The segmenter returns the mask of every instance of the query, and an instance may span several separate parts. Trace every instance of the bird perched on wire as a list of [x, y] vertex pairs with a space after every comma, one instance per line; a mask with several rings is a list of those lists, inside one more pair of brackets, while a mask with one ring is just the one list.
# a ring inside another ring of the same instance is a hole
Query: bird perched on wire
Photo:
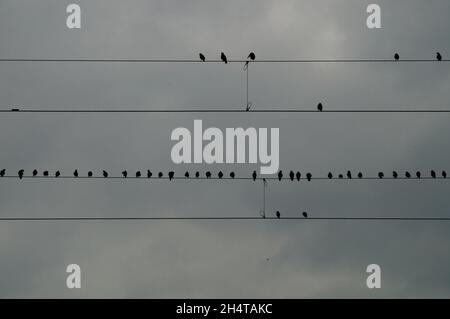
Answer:
[[295, 173], [291, 170], [289, 174], [290, 180], [293, 181], [294, 181], [295, 175]]
[[226, 65], [228, 62], [228, 60], [225, 54], [223, 53], [225, 52], [221, 52], [221, 59]]
[[323, 106], [321, 102], [319, 102], [317, 106], [318, 111], [321, 112], [323, 111]]
[[153, 174], [152, 173], [150, 170], [147, 170], [147, 178], [151, 178]]
[[253, 181], [256, 181], [257, 175], [256, 171], [253, 171], [252, 175]]
[[394, 58], [397, 62], [400, 58], [399, 54], [397, 53], [395, 53]]
[[74, 177], [78, 177], [79, 175], [77, 168], [73, 173]]
[[137, 177], [135, 178], [140, 178], [141, 176], [141, 172], [139, 171], [137, 171], [135, 175]]
[[311, 173], [307, 173], [306, 176], [307, 180], [310, 182], [312, 178], [312, 174]]
[[416, 172], [416, 176], [419, 180], [421, 177], [421, 172], [419, 171]]
[[250, 52], [250, 53], [247, 58], [248, 62], [247, 60], [244, 66], [244, 70], [246, 70], [248, 67], [250, 60], [254, 61], [256, 57], [254, 52]]
[[6, 170], [4, 169], [3, 168], [0, 172], [0, 177], [4, 177], [6, 173]]
[[348, 179], [352, 179], [352, 175], [350, 170], [348, 170], [347, 173], [347, 177]]
[[302, 173], [298, 172], [297, 171], [296, 176], [297, 181], [300, 181], [301, 175], [301, 174]]
[[411, 175], [407, 170], [405, 173], [405, 177], [408, 178], [412, 177], [411, 176]]
[[308, 218], [308, 216], [307, 212], [303, 212], [302, 215], [304, 218]]
[[246, 112], [249, 112], [252, 106], [252, 102], [248, 102], [246, 108]]
[[205, 57], [202, 53], [199, 53], [199, 57], [202, 62], [205, 62], [206, 58]]
[[185, 178], [189, 178], [189, 172], [186, 171], [185, 176], [184, 174]]
[[279, 220], [281, 217], [281, 215], [279, 211], [276, 211], [276, 216]]
[[93, 172], [91, 171], [88, 172], [88, 177], [92, 177], [93, 176]]
[[443, 60], [442, 59], [442, 55], [438, 52], [436, 52], [436, 59], [439, 61]]
[[283, 176], [282, 171], [281, 169], [278, 173], [278, 180], [281, 181]]
[[60, 171], [59, 170], [55, 172], [55, 177], [59, 177], [60, 175]]
[[398, 178], [398, 173], [395, 171], [393, 171], [393, 178], [396, 178], [394, 179]]
[[125, 169], [123, 172], [122, 170], [122, 174], [124, 178], [127, 178], [128, 173]]
[[37, 176], [38, 174], [38, 172], [35, 168], [32, 173], [33, 177]]
[[378, 175], [378, 176], [381, 180], [384, 176], [384, 173], [383, 172], [379, 172]]
[[432, 178], [436, 178], [436, 172], [433, 170], [431, 170], [431, 176]]
[[206, 178], [209, 179], [211, 178], [211, 173], [212, 172], [208, 171], [206, 173]]
[[359, 172], [358, 174], [358, 178], [361, 179], [363, 178], [363, 176], [362, 172]]
[[343, 179], [343, 174], [339, 174], [338, 177], [339, 179]]
[[174, 177], [174, 172], [172, 171], [171, 170], [168, 174], [169, 180], [172, 180]]
[[222, 179], [223, 177], [223, 172], [221, 171], [219, 171], [218, 175], [219, 179]]
[[163, 173], [161, 172], [158, 173], [158, 178], [162, 178], [163, 177]]
[[331, 179], [333, 178], [333, 175], [330, 171], [328, 174], [328, 178]]
[[198, 171], [195, 173], [195, 177], [198, 178], [200, 177], [200, 173]]
[[49, 175], [49, 170], [48, 172], [47, 170], [43, 172], [43, 176], [46, 177], [50, 176]]
[[447, 175], [446, 171], [442, 171], [442, 176], [444, 179], [448, 176]]
[[104, 170], [103, 171], [103, 176], [104, 178], [108, 178], [108, 172]]
[[231, 171], [230, 176], [233, 180], [235, 178], [235, 174], [236, 173], [232, 172]]
[[22, 179], [24, 174], [24, 170], [22, 169], [18, 171], [19, 180], [20, 179]]

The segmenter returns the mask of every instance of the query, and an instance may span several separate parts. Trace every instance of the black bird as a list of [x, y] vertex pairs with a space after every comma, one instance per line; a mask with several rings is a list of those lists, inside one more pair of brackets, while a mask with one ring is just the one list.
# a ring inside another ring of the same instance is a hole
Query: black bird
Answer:
[[32, 173], [33, 177], [37, 176], [38, 172], [35, 168]]
[[195, 173], [195, 177], [198, 178], [199, 178], [200, 174], [198, 171]]
[[256, 57], [254, 52], [250, 52], [249, 56], [248, 54], [248, 59], [253, 60], [254, 61]]
[[161, 172], [158, 173], [158, 178], [162, 178], [163, 177], [163, 173]]
[[223, 174], [222, 171], [219, 171], [218, 175], [219, 179], [222, 179], [223, 178]]
[[328, 178], [331, 179], [333, 178], [333, 175], [330, 171], [328, 174]]
[[236, 173], [232, 172], [231, 171], [230, 176], [233, 180], [235, 178], [235, 174]]
[[206, 177], [207, 179], [211, 178], [211, 172], [207, 171], [206, 173]]
[[322, 112], [323, 110], [323, 106], [321, 102], [319, 103], [318, 103], [317, 107], [318, 111]]
[[305, 212], [303, 212], [302, 215], [304, 218], [308, 218], [308, 214]]
[[416, 172], [416, 176], [419, 180], [421, 178], [421, 174], [420, 171], [418, 171]]
[[393, 176], [395, 179], [398, 178], [398, 173], [395, 171], [393, 171]]
[[406, 179], [407, 178], [410, 178], [411, 176], [411, 174], [407, 171], [405, 174]]
[[24, 170], [22, 169], [18, 171], [18, 175], [20, 179], [22, 179], [24, 174]]
[[294, 172], [291, 170], [289, 174], [290, 180], [293, 181], [295, 176]]
[[185, 175], [186, 178], [189, 178], [189, 172], [186, 172]]
[[436, 172], [433, 170], [431, 170], [431, 176], [432, 178], [436, 178]]
[[339, 179], [343, 179], [343, 174], [339, 174], [338, 177]]
[[171, 170], [168, 174], [169, 180], [172, 180], [174, 177], [174, 172], [172, 171]]
[[279, 211], [276, 212], [276, 216], [279, 220], [281, 216], [281, 215]]
[[281, 169], [278, 174], [278, 179], [280, 182], [283, 176]]
[[12, 108], [11, 111], [14, 112], [18, 112], [21, 110], [18, 108]]
[[103, 177], [106, 178], [108, 177], [108, 171], [107, 173], [104, 169], [103, 172]]
[[256, 170], [255, 172], [254, 170], [252, 176], [254, 182], [256, 179], [257, 175]]
[[394, 58], [397, 62], [398, 61], [400, 57], [398, 53], [395, 53]]
[[223, 51], [222, 53], [221, 51], [221, 59], [226, 65], [228, 62], [228, 61], [226, 56]]
[[445, 178], [447, 177], [447, 175], [446, 171], [442, 171], [442, 177]]
[[296, 176], [297, 181], [300, 181], [301, 175], [301, 174], [302, 173], [298, 172], [297, 171]]
[[43, 176], [48, 177], [49, 175], [49, 171], [44, 171], [43, 174]]
[[199, 53], [199, 57], [201, 61], [205, 62], [206, 58], [205, 57], [202, 53]]
[[440, 53], [438, 51], [436, 54], [436, 59], [439, 61], [443, 60], [442, 59], [442, 57]]
[[139, 171], [137, 171], [135, 175], [137, 177], [135, 178], [140, 178], [141, 176], [141, 172]]
[[358, 176], [359, 179], [363, 178], [363, 176], [362, 172], [360, 172], [359, 171]]
[[381, 180], [384, 176], [384, 173], [383, 172], [379, 172], [378, 175], [378, 176]]
[[73, 173], [74, 177], [78, 177], [79, 175], [77, 168]]
[[56, 171], [55, 176], [55, 177], [59, 177], [60, 175], [60, 171]]
[[88, 177], [92, 177], [93, 175], [92, 171], [89, 171], [88, 173]]
[[123, 177], [126, 178], [128, 174], [126, 170], [125, 169], [122, 173]]
[[312, 178], [312, 174], [311, 173], [307, 173], [306, 176], [308, 181], [310, 182]]
[[347, 173], [347, 178], [352, 179], [352, 176], [351, 171], [348, 170]]
[[248, 103], [246, 107], [246, 112], [249, 112], [251, 108], [252, 104], [253, 103], [249, 102]]
[[0, 172], [0, 176], [3, 177], [5, 176], [6, 170], [4, 169], [3, 168]]
[[147, 178], [151, 178], [153, 174], [152, 173], [150, 170], [147, 170]]

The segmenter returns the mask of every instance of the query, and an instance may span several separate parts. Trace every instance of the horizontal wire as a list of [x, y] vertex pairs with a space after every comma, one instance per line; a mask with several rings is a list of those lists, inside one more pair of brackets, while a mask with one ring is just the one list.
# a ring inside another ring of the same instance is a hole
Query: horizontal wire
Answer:
[[450, 221], [450, 218], [444, 217], [310, 217], [306, 218], [302, 217], [283, 217], [279, 218], [273, 217], [239, 217], [233, 216], [235, 217], [4, 217], [0, 218], [0, 221], [131, 221], [154, 220], [180, 221], [185, 220], [237, 220], [256, 220], [267, 221], [280, 220], [278, 221], [287, 220], [298, 220], [307, 221], [311, 220], [332, 221]]
[[[436, 59], [402, 59], [398, 60], [392, 59], [272, 59], [248, 60], [239, 59], [235, 60], [228, 60], [228, 63], [307, 63], [380, 63], [429, 62], [450, 62], [450, 59], [443, 59], [439, 61]], [[1, 58], [0, 62], [85, 62], [124, 63], [225, 63], [221, 60], [210, 60], [202, 61], [198, 59], [57, 59], [45, 58], [41, 59], [13, 58]]]

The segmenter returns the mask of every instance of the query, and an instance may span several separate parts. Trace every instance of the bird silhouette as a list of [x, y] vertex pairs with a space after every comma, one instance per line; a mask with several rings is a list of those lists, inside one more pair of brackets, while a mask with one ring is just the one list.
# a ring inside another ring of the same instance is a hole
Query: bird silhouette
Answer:
[[103, 177], [106, 178], [108, 177], [108, 172], [104, 170], [103, 171]]
[[363, 178], [363, 176], [362, 172], [360, 172], [359, 171], [358, 176], [359, 179]]
[[290, 180], [293, 181], [295, 176], [295, 173], [291, 170], [289, 174]]
[[252, 106], [252, 103], [250, 102], [248, 102], [246, 108], [246, 112], [249, 112]]
[[436, 52], [436, 59], [439, 61], [443, 60], [442, 59], [442, 55], [438, 52]]
[[347, 173], [347, 177], [348, 179], [352, 179], [352, 175], [350, 170], [348, 170]]
[[254, 52], [250, 52], [249, 56], [248, 54], [248, 59], [253, 60], [254, 61], [256, 57]]
[[187, 178], [189, 178], [189, 172], [186, 171], [185, 176]]
[[127, 178], [128, 173], [125, 169], [123, 172], [122, 170], [122, 174], [124, 178]]
[[48, 172], [47, 170], [43, 172], [43, 176], [48, 177], [49, 175], [49, 170]]
[[330, 171], [328, 174], [328, 178], [331, 179], [333, 178], [333, 175]]
[[57, 172], [56, 170], [55, 177], [59, 177], [60, 175], [60, 171], [58, 170]]
[[395, 179], [398, 178], [398, 173], [395, 171], [393, 171], [393, 176]]
[[302, 173], [298, 172], [297, 171], [296, 176], [297, 181], [300, 181], [301, 175], [301, 174]]
[[339, 174], [338, 177], [339, 179], [343, 179], [343, 174]]
[[33, 177], [37, 176], [38, 174], [38, 172], [35, 168], [32, 173]]
[[139, 171], [137, 171], [135, 175], [137, 177], [135, 178], [140, 178], [141, 176], [141, 172]]
[[211, 178], [211, 172], [207, 171], [206, 173], [206, 177], [207, 179]]
[[91, 171], [88, 172], [88, 177], [92, 177], [93, 176], [93, 172]]
[[74, 177], [78, 177], [79, 175], [77, 168], [73, 173]]
[[304, 218], [308, 218], [308, 216], [307, 212], [303, 212], [302, 215]]
[[200, 174], [198, 171], [195, 173], [195, 177], [198, 178], [199, 178]]
[[383, 172], [379, 172], [378, 175], [378, 176], [381, 180], [384, 176], [384, 173]]
[[163, 173], [161, 172], [158, 173], [158, 178], [162, 178], [163, 177]]
[[221, 59], [226, 65], [228, 62], [228, 60], [225, 54], [223, 53], [225, 52], [221, 52]]
[[252, 175], [253, 181], [255, 181], [257, 176], [257, 175], [256, 171], [253, 171]]
[[312, 178], [312, 174], [311, 173], [307, 173], [306, 176], [307, 180], [310, 182]]
[[436, 172], [433, 170], [431, 170], [431, 176], [432, 178], [436, 178]]
[[397, 62], [400, 58], [399, 54], [397, 53], [395, 53], [394, 58]]
[[442, 171], [442, 177], [445, 178], [447, 177], [447, 175], [446, 171]]
[[419, 171], [416, 172], [416, 176], [419, 180], [421, 177], [421, 172]]
[[18, 175], [20, 179], [22, 179], [24, 174], [24, 170], [22, 169], [18, 171]]
[[411, 176], [411, 174], [407, 171], [406, 173], [405, 171], [405, 176], [406, 178], [410, 178]]
[[235, 178], [235, 174], [236, 173], [232, 172], [231, 171], [230, 176], [233, 180]]
[[4, 170], [3, 168], [0, 172], [0, 177], [4, 177], [6, 172], [5, 168]]
[[276, 216], [279, 220], [281, 217], [281, 215], [279, 211], [276, 211]]
[[223, 175], [222, 171], [219, 171], [218, 175], [219, 179], [222, 179], [224, 174]]
[[319, 102], [317, 106], [318, 111], [321, 112], [323, 111], [323, 106], [321, 102]]
[[168, 174], [169, 180], [172, 180], [174, 177], [174, 172], [172, 171], [171, 170]]
[[150, 170], [147, 170], [147, 178], [151, 178], [153, 174], [152, 173]]
[[205, 57], [202, 53], [199, 53], [199, 57], [201, 61], [205, 62], [206, 58]]
[[281, 181], [283, 176], [281, 169], [278, 174], [278, 180]]

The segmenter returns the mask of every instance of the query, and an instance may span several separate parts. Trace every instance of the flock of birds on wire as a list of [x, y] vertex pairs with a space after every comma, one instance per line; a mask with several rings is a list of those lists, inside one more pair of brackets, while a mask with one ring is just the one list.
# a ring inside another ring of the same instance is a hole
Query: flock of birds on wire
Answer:
[[[299, 171], [295, 172], [291, 170], [287, 176], [284, 176], [282, 170], [280, 170], [277, 175], [277, 179], [280, 181], [284, 179], [289, 179], [292, 181], [296, 180], [299, 181], [302, 179], [302, 175]], [[439, 175], [435, 170], [430, 170], [430, 177], [434, 179], [437, 178], [447, 178], [447, 173], [444, 169]], [[419, 171], [415, 172], [414, 177], [408, 170], [403, 174], [405, 179], [415, 178], [419, 179], [423, 177], [422, 173]], [[203, 177], [198, 170], [194, 175], [195, 178], [207, 177], [205, 179], [217, 178], [208, 170]], [[338, 179], [352, 179], [353, 175], [350, 170], [345, 174], [347, 175], [341, 174], [336, 175]], [[258, 177], [257, 172], [254, 170], [250, 178], [254, 181], [261, 179], [265, 182], [267, 178]], [[25, 169], [21, 169], [16, 173], [20, 180], [25, 177]], [[169, 171], [167, 175], [169, 180], [173, 180], [175, 177], [175, 171]], [[305, 180], [310, 181], [314, 178], [311, 173], [307, 173], [303, 178]], [[396, 171], [392, 171], [392, 179], [401, 178], [400, 174]], [[135, 171], [135, 178], [140, 178], [144, 176], [141, 171]], [[38, 177], [39, 173], [37, 169], [33, 169], [31, 177]], [[146, 176], [148, 178], [153, 178], [153, 172], [147, 169]], [[6, 177], [6, 169], [0, 169], [0, 177]], [[41, 176], [46, 177], [50, 177], [50, 172], [46, 170], [43, 171]], [[101, 175], [105, 178], [110, 177], [108, 171], [103, 170]], [[127, 170], [123, 170], [121, 174], [123, 178], [127, 178], [129, 175]], [[218, 179], [226, 178], [223, 172], [219, 171], [217, 175]], [[229, 172], [229, 179], [233, 179], [237, 178], [235, 172]], [[356, 174], [355, 178], [362, 179], [364, 178], [363, 173], [360, 172]], [[77, 169], [73, 173], [73, 177], [76, 178], [81, 177]], [[381, 179], [385, 178], [384, 172], [378, 172], [378, 178]], [[337, 178], [330, 171], [327, 176], [330, 179]], [[58, 169], [53, 176], [55, 177], [61, 177], [61, 173]], [[183, 177], [187, 179], [191, 177], [190, 174], [187, 170]], [[157, 177], [161, 178], [165, 177], [163, 172], [158, 172]], [[94, 177], [93, 171], [88, 171], [87, 177]]]

